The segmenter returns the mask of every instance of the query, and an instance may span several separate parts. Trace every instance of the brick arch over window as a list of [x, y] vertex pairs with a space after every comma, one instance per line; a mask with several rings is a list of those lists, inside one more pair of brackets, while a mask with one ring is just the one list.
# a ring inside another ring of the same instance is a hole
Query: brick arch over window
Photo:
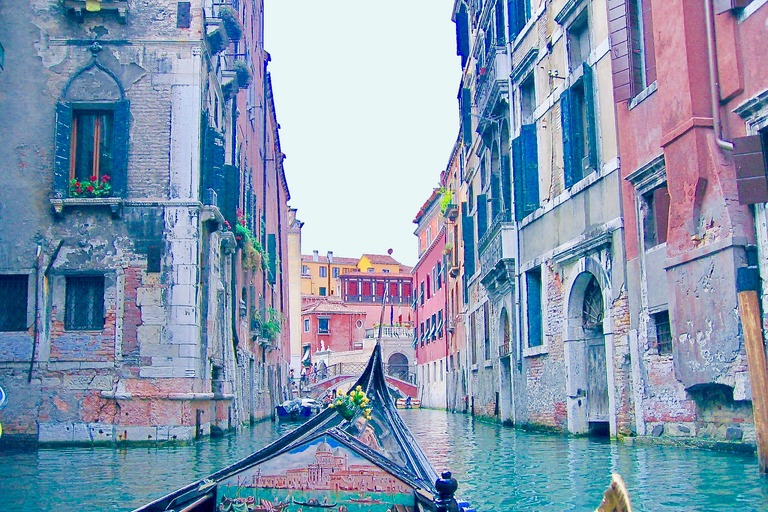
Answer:
[[[106, 175], [111, 188], [110, 196], [121, 197], [125, 195], [129, 144], [129, 101], [125, 99], [125, 92], [117, 76], [94, 59], [72, 76], [63, 90], [61, 98], [56, 107], [54, 170], [54, 198], [79, 197], [70, 187], [71, 179], [95, 175], [100, 184]], [[94, 197], [84, 193], [82, 197]]]
[[590, 256], [581, 259], [571, 272], [569, 289], [567, 295], [567, 303], [566, 308], [567, 318], [564, 340], [575, 340], [584, 338], [584, 303], [585, 293], [593, 278], [596, 280], [602, 292], [603, 316], [603, 332], [611, 332], [612, 325], [605, 325], [605, 322], [611, 323], [611, 316], [608, 310], [613, 299], [609, 277], [598, 261], [594, 257]]

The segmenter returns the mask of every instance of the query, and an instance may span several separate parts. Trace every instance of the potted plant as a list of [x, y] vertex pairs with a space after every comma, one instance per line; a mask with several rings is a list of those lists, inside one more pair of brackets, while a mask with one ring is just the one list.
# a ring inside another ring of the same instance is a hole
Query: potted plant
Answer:
[[370, 421], [372, 418], [372, 408], [368, 407], [370, 400], [359, 384], [355, 389], [346, 394], [342, 392], [329, 404], [329, 407], [335, 409], [342, 417], [348, 421], [352, 419], [357, 413], [361, 411], [365, 419]]
[[105, 174], [100, 177], [92, 176], [87, 180], [72, 179], [70, 182], [69, 193], [69, 197], [76, 198], [89, 198], [108, 197], [112, 194], [111, 177]]
[[229, 40], [227, 32], [223, 25], [219, 25], [216, 29], [206, 35], [208, 46], [212, 55], [218, 54], [229, 45]]
[[243, 28], [235, 10], [229, 6], [222, 6], [219, 10], [219, 15], [224, 25], [229, 40], [236, 42], [241, 40], [243, 32]]
[[251, 80], [251, 73], [249, 68], [245, 61], [241, 60], [236, 60], [233, 65], [237, 81], [238, 87], [240, 89], [246, 88], [250, 84]]

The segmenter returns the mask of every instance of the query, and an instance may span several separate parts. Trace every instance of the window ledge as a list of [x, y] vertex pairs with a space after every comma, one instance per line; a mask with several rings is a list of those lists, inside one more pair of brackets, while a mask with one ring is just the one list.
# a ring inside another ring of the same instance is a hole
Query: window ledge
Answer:
[[113, 217], [119, 217], [122, 209], [123, 199], [116, 197], [109, 197], [105, 198], [52, 198], [50, 200], [55, 212], [58, 216], [62, 216], [65, 207], [81, 207], [102, 206], [106, 206], [110, 207]]
[[487, 368], [492, 368], [493, 366], [493, 362], [490, 360], [486, 360], [484, 365], [486, 369]]
[[642, 102], [653, 93], [657, 90], [658, 86], [658, 82], [654, 81], [633, 98], [629, 102], [628, 107], [629, 111], [633, 109]]
[[476, 364], [472, 364], [470, 368], [472, 372], [477, 372], [478, 370], [478, 365]]
[[[128, 1], [110, 0], [99, 1], [100, 10], [112, 10], [117, 11], [121, 23], [125, 23], [128, 6]], [[86, 0], [65, 0], [64, 4], [66, 8], [72, 10], [77, 18], [78, 22], [82, 22], [84, 18], [84, 11], [86, 11]]]
[[543, 344], [542, 345], [533, 347], [523, 348], [523, 357], [533, 357], [548, 354], [548, 347]]

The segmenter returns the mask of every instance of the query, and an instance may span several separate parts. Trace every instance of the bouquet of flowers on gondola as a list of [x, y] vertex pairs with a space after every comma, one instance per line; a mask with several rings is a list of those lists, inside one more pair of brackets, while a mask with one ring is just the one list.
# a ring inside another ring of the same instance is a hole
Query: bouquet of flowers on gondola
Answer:
[[346, 394], [342, 392], [329, 404], [329, 407], [334, 409], [345, 419], [350, 420], [356, 415], [358, 411], [362, 411], [363, 417], [367, 420], [372, 420], [372, 408], [368, 407], [370, 400], [359, 384], [355, 389]]

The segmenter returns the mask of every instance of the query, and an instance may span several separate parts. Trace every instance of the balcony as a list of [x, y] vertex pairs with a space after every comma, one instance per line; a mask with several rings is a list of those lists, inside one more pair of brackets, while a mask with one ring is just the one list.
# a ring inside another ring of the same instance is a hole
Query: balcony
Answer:
[[485, 125], [492, 122], [493, 112], [499, 100], [508, 96], [508, 78], [510, 73], [508, 57], [504, 46], [497, 46], [486, 55], [483, 61], [478, 63], [474, 96], [474, 103], [480, 116], [477, 132], [482, 133], [485, 129]]
[[480, 259], [481, 281], [492, 298], [497, 294], [504, 293], [513, 282], [514, 274], [514, 223], [509, 220], [509, 216], [506, 210], [502, 210], [491, 223], [488, 230], [479, 241], [478, 246]]
[[[409, 340], [413, 338], [413, 329], [409, 327], [383, 326], [382, 329], [382, 338], [396, 339], [397, 338], [405, 340]], [[366, 338], [377, 338], [379, 330], [377, 326], [376, 328], [366, 329]]]

